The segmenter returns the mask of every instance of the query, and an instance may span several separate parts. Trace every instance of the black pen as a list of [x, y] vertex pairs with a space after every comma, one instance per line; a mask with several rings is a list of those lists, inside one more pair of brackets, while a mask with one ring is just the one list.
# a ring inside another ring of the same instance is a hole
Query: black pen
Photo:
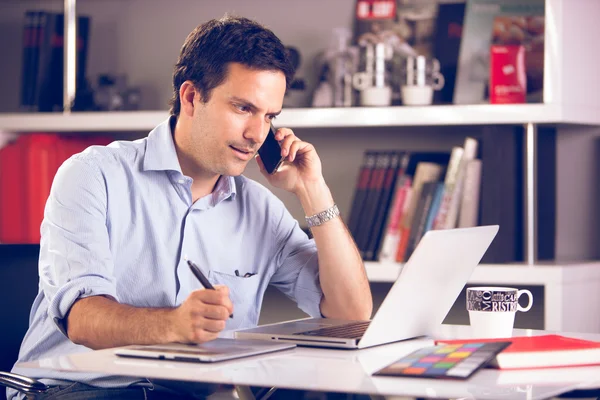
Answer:
[[[192, 272], [204, 287], [205, 289], [214, 290], [216, 290], [215, 289], [202, 272], [191, 260], [187, 260], [187, 263], [190, 268]], [[228, 317], [233, 318], [233, 314], [232, 314]]]

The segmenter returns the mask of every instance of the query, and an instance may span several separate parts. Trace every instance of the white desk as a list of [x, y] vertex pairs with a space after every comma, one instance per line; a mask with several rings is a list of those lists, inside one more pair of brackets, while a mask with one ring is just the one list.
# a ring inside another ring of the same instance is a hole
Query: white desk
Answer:
[[[355, 393], [386, 396], [391, 395], [419, 397], [497, 399], [524, 399], [531, 400], [549, 398], [574, 389], [600, 387], [600, 366], [521, 371], [502, 371], [491, 369], [482, 370], [466, 381], [445, 381], [437, 380], [371, 376], [373, 372], [391, 363], [406, 354], [418, 348], [433, 344], [432, 339], [417, 339], [361, 350], [338, 350], [307, 348], [298, 348], [282, 352], [213, 364], [205, 364], [120, 358], [114, 355], [111, 349], [24, 363], [20, 367], [76, 371], [99, 372], [120, 375], [213, 383]], [[468, 338], [470, 334], [469, 326], [441, 326], [436, 338]], [[592, 340], [600, 341], [600, 334], [564, 334]], [[515, 330], [515, 335], [532, 335], [545, 333], [542, 331]]]

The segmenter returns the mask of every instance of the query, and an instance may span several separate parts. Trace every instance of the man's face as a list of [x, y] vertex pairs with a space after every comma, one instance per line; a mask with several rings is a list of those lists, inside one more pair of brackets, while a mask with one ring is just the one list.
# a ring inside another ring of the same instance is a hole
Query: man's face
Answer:
[[193, 156], [198, 167], [208, 175], [217, 175], [236, 176], [242, 173], [265, 139], [272, 119], [281, 111], [286, 85], [285, 75], [280, 71], [254, 70], [233, 62], [229, 67], [225, 82], [213, 89], [208, 102], [202, 103], [199, 99], [194, 101], [195, 106], [194, 111], [192, 130], [190, 137], [190, 152]]

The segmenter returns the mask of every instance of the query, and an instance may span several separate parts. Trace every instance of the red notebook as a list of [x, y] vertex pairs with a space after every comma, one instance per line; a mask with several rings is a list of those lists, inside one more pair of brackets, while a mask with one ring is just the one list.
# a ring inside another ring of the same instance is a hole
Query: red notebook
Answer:
[[495, 357], [494, 361], [489, 364], [501, 369], [539, 368], [593, 365], [600, 365], [600, 342], [596, 342], [566, 337], [558, 335], [535, 336], [489, 339], [442, 340], [436, 343], [465, 343], [509, 341], [513, 343]]

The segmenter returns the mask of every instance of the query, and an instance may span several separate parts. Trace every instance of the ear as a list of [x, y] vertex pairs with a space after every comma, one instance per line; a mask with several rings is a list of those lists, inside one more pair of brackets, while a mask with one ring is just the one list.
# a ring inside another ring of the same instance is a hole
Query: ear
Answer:
[[180, 88], [179, 92], [181, 107], [181, 113], [184, 113], [185, 115], [192, 116], [194, 111], [195, 104], [194, 101], [200, 101], [200, 94], [192, 82], [188, 80], [183, 83]]

